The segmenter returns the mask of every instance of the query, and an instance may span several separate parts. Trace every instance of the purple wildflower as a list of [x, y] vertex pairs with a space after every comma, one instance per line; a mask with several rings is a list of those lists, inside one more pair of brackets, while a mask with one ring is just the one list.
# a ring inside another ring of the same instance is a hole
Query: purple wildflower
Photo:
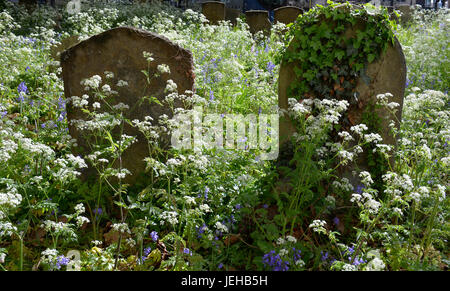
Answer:
[[159, 238], [158, 233], [156, 231], [152, 231], [150, 234], [151, 239], [156, 242]]
[[58, 270], [61, 269], [61, 266], [66, 266], [70, 261], [70, 259], [65, 257], [66, 256], [61, 255], [56, 258], [56, 267]]
[[339, 218], [338, 217], [334, 217], [333, 222], [336, 226], [338, 226], [340, 222]]

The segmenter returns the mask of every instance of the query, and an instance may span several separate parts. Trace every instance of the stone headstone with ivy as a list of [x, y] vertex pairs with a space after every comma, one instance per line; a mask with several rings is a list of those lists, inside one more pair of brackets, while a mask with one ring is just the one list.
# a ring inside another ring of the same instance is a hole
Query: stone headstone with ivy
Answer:
[[[154, 120], [152, 124], [157, 125], [159, 116], [165, 114], [170, 117], [173, 113], [163, 99], [167, 94], [166, 89], [168, 80], [172, 80], [177, 86], [176, 90], [181, 94], [188, 90], [193, 91], [194, 77], [193, 58], [191, 52], [177, 45], [166, 38], [143, 30], [127, 27], [119, 27], [101, 33], [83, 41], [63, 52], [61, 56], [62, 74], [64, 82], [64, 90], [66, 98], [88, 94], [85, 90], [85, 86], [81, 84], [82, 80], [98, 75], [103, 79], [100, 88], [105, 84], [109, 84], [111, 89], [118, 92], [104, 99], [111, 107], [120, 103], [127, 105], [129, 109], [124, 110], [124, 116], [129, 120], [137, 119], [143, 121], [146, 116], [151, 116]], [[148, 143], [138, 129], [126, 123], [123, 130], [126, 135], [137, 137], [137, 141], [124, 152], [122, 158], [123, 167], [129, 170], [134, 174], [126, 181], [132, 181], [139, 173], [144, 172], [146, 164], [143, 159], [149, 156]], [[69, 132], [73, 138], [77, 139], [78, 146], [74, 149], [77, 154], [89, 154], [91, 150], [83, 132], [79, 131], [72, 121], [86, 119], [85, 113], [68, 102], [67, 113], [69, 125]], [[95, 99], [94, 95], [89, 93], [89, 109], [95, 101], [101, 104], [100, 112], [110, 110], [104, 102]], [[171, 72], [157, 75], [158, 65], [166, 64]], [[144, 52], [152, 54], [153, 61], [149, 62], [144, 56]], [[162, 147], [167, 147], [169, 140], [162, 140]], [[156, 99], [160, 102], [150, 102], [150, 98]], [[150, 82], [144, 72], [149, 72]], [[181, 107], [182, 104], [175, 103], [175, 107]]]
[[221, 2], [217, 1], [208, 1], [202, 3], [202, 14], [209, 20], [210, 24], [218, 24], [219, 21], [221, 21], [225, 20], [225, 4]]
[[[370, 129], [378, 132], [382, 137], [385, 144], [395, 145], [395, 140], [388, 125], [393, 119], [398, 129], [401, 116], [405, 88], [406, 74], [406, 67], [405, 58], [399, 43], [393, 34], [389, 24], [388, 12], [381, 14], [375, 14], [371, 11], [367, 12], [364, 7], [357, 7], [344, 4], [333, 7], [327, 7], [312, 10], [301, 18], [291, 30], [295, 35], [285, 52], [281, 63], [279, 77], [279, 108], [288, 109], [288, 98], [294, 98], [298, 100], [319, 98], [328, 99], [347, 100], [350, 106], [345, 115], [341, 119], [341, 130], [349, 131], [349, 127], [365, 122], [363, 116], [372, 116], [378, 120], [378, 128]], [[296, 130], [294, 122], [285, 115], [280, 121], [280, 142], [281, 150]], [[391, 93], [393, 97], [388, 101], [400, 104], [394, 117], [385, 107], [381, 108], [375, 107], [377, 94]], [[359, 168], [368, 168], [367, 161], [363, 158], [357, 161]], [[338, 21], [332, 19], [338, 17]]]
[[269, 12], [265, 10], [249, 10], [245, 12], [246, 20], [246, 22], [249, 26], [250, 31], [252, 34], [256, 34], [257, 32], [261, 31], [265, 34], [269, 34], [271, 27], [271, 23], [269, 19]]
[[300, 14], [302, 14], [302, 9], [299, 8], [294, 6], [283, 6], [285, 7], [281, 7], [274, 10], [274, 18], [276, 22], [280, 22], [286, 24], [287, 26], [287, 24], [295, 22], [295, 21]]

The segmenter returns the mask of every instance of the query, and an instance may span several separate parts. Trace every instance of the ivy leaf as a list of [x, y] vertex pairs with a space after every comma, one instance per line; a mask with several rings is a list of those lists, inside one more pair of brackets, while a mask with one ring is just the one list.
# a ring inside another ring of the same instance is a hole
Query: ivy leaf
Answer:
[[343, 57], [345, 54], [346, 53], [342, 50], [337, 50], [335, 53], [335, 57], [340, 61]]

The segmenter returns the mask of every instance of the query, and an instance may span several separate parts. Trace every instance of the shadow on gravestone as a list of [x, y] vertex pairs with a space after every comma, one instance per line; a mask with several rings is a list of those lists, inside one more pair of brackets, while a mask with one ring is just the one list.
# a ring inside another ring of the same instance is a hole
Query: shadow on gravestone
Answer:
[[202, 14], [209, 20], [210, 24], [218, 24], [220, 20], [221, 21], [225, 20], [225, 4], [221, 2], [215, 1], [210, 1], [206, 2], [202, 2]]
[[[65, 51], [61, 57], [65, 97], [80, 96], [87, 93], [79, 82], [94, 75], [100, 75], [105, 80], [105, 71], [113, 72], [114, 78], [111, 83], [111, 89], [119, 92], [115, 96], [105, 98], [112, 105], [123, 103], [132, 108], [136, 104], [141, 101], [143, 96], [151, 96], [157, 98], [164, 106], [154, 103], [144, 102], [133, 111], [129, 110], [124, 112], [127, 119], [132, 120], [136, 119], [143, 121], [147, 115], [154, 119], [153, 125], [157, 125], [158, 117], [164, 113], [171, 118], [172, 112], [164, 100], [167, 80], [172, 79], [177, 85], [177, 91], [181, 94], [188, 90], [192, 91], [194, 83], [193, 62], [192, 54], [166, 38], [146, 31], [127, 27], [119, 27], [101, 33], [81, 42]], [[146, 163], [142, 160], [149, 155], [147, 140], [136, 128], [125, 123], [124, 133], [130, 136], [137, 136], [137, 141], [124, 151], [122, 158], [124, 168], [130, 170], [132, 174], [125, 179], [126, 184], [135, 181], [138, 176], [145, 171]], [[82, 133], [70, 121], [85, 119], [85, 114], [78, 108], [73, 107], [70, 102], [67, 106], [67, 115], [69, 123], [69, 132], [72, 137], [77, 139], [78, 146], [74, 150], [75, 154], [89, 154], [90, 150], [87, 141]], [[167, 64], [170, 69], [170, 74], [163, 74], [159, 77], [151, 80], [149, 86], [142, 70], [155, 74], [159, 64]], [[143, 55], [144, 50], [151, 53], [154, 61], [149, 64]], [[169, 137], [162, 139], [162, 147], [168, 148], [169, 143]], [[83, 173], [84, 179], [88, 175], [97, 174], [90, 168]], [[120, 80], [126, 81], [128, 86], [119, 88], [116, 84]], [[180, 103], [175, 103], [175, 107], [181, 107]], [[95, 100], [89, 99], [91, 105]]]
[[[369, 82], [367, 82], [361, 78], [358, 79], [355, 91], [359, 93], [359, 101], [357, 105], [351, 105], [346, 113], [353, 125], [359, 124], [362, 120], [363, 112], [371, 105], [376, 103], [378, 94], [390, 93], [394, 96], [389, 98], [389, 102], [395, 102], [400, 105], [394, 117], [385, 107], [374, 112], [381, 118], [381, 128], [379, 133], [383, 139], [383, 143], [395, 146], [396, 141], [390, 132], [389, 124], [393, 119], [399, 129], [403, 104], [406, 78], [406, 64], [404, 55], [400, 44], [395, 37], [394, 45], [390, 44], [384, 54], [376, 60], [368, 65], [365, 73]], [[291, 84], [297, 81], [297, 78], [294, 69], [296, 67], [295, 63], [290, 63], [282, 62], [280, 68], [278, 84], [279, 88], [279, 95], [278, 104], [280, 109], [288, 109], [288, 90]], [[283, 156], [282, 150], [290, 148], [290, 138], [296, 131], [292, 121], [287, 116], [280, 119], [279, 127], [280, 141], [280, 156]], [[357, 178], [352, 177], [351, 173], [354, 169], [350, 166], [339, 169], [339, 176], [348, 178], [354, 185], [358, 182]], [[355, 162], [361, 170], [369, 170], [366, 157], [362, 156]], [[344, 32], [349, 37], [353, 37], [357, 34], [355, 27]], [[288, 48], [289, 51], [293, 51], [292, 41]]]
[[254, 34], [262, 30], [264, 34], [267, 35], [270, 33], [271, 27], [271, 23], [269, 19], [269, 12], [264, 10], [249, 10], [245, 12], [246, 17], [246, 21], [250, 28], [250, 33]]
[[280, 22], [286, 24], [287, 26], [287, 24], [295, 22], [295, 21], [299, 15], [303, 13], [303, 10], [297, 7], [293, 6], [284, 6], [286, 7], [281, 7], [274, 10], [274, 18], [276, 22]]

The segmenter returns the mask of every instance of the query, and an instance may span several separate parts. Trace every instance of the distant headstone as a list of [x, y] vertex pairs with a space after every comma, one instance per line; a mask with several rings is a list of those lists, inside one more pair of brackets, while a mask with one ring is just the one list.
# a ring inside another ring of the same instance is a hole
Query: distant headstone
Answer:
[[402, 24], [405, 24], [411, 21], [412, 19], [413, 9], [415, 9], [408, 4], [398, 4], [394, 6], [395, 10], [398, 10], [400, 13], [400, 20]]
[[80, 37], [76, 35], [63, 39], [60, 44], [52, 46], [50, 50], [51, 51], [51, 55], [53, 59], [59, 61], [60, 59], [60, 54], [64, 51], [75, 45], [81, 41]]
[[[177, 91], [181, 94], [188, 90], [193, 90], [194, 78], [193, 58], [191, 53], [164, 37], [143, 30], [126, 27], [120, 27], [103, 32], [77, 44], [62, 53], [61, 60], [63, 74], [65, 97], [80, 96], [87, 93], [84, 86], [80, 82], [95, 75], [102, 77], [103, 82], [101, 86], [107, 82], [117, 94], [106, 99], [111, 106], [121, 103], [128, 105], [130, 109], [124, 111], [125, 117], [130, 120], [136, 119], [143, 121], [146, 116], [150, 116], [155, 120], [151, 123], [157, 126], [159, 115], [166, 114], [169, 118], [172, 114], [170, 108], [165, 102], [167, 81], [171, 79], [177, 86]], [[137, 136], [138, 140], [123, 153], [122, 160], [123, 166], [134, 174], [124, 181], [132, 182], [140, 173], [144, 172], [146, 164], [143, 159], [149, 156], [148, 144], [145, 138], [135, 127], [125, 124], [124, 133], [130, 136]], [[85, 114], [78, 108], [69, 103], [67, 107], [67, 115], [69, 123], [69, 132], [73, 138], [77, 139], [78, 146], [74, 150], [76, 154], [86, 154], [90, 153], [85, 135], [74, 126], [73, 121], [86, 119]], [[150, 76], [154, 76], [157, 71], [157, 65], [165, 64], [169, 66], [170, 72], [151, 79], [150, 84], [142, 71], [150, 71]], [[141, 103], [143, 96], [151, 96], [157, 98], [163, 106], [147, 100]], [[154, 60], [149, 63], [143, 55], [144, 51], [152, 54]], [[107, 80], [105, 71], [111, 72], [115, 75], [112, 80]], [[88, 104], [92, 105], [96, 101], [91, 94]], [[105, 104], [98, 110], [102, 112], [109, 110]], [[126, 86], [117, 85], [120, 80], [127, 82]], [[168, 146], [169, 139], [162, 141], [162, 146]], [[88, 169], [84, 174], [89, 175], [94, 173], [92, 169]], [[183, 107], [178, 100], [174, 107]]]
[[[390, 131], [389, 123], [393, 120], [398, 128], [402, 110], [405, 87], [406, 75], [406, 64], [404, 55], [400, 44], [396, 38], [394, 45], [389, 45], [385, 53], [379, 57], [379, 59], [369, 64], [366, 69], [366, 78], [357, 79], [355, 91], [359, 93], [358, 100], [358, 104], [350, 106], [346, 114], [352, 125], [361, 124], [363, 113], [370, 105], [376, 103], [376, 96], [379, 94], [390, 93], [394, 96], [388, 102], [395, 102], [400, 105], [394, 118], [387, 109], [383, 108], [375, 112], [381, 119], [381, 127], [379, 132], [382, 137], [385, 144], [395, 145], [395, 140]], [[279, 107], [282, 109], [288, 109], [288, 90], [292, 83], [299, 81], [295, 71], [296, 63], [289, 63], [282, 61], [280, 68], [278, 84], [279, 92]], [[287, 142], [296, 131], [293, 123], [288, 116], [284, 116], [280, 121], [279, 125], [280, 131], [280, 148], [282, 151], [284, 145], [288, 146]], [[367, 162], [364, 158], [357, 162], [359, 167], [368, 170]], [[356, 34], [356, 30], [354, 27], [344, 32], [349, 38]], [[295, 47], [291, 44], [288, 48], [288, 51], [293, 51]], [[346, 176], [351, 171], [347, 171], [342, 175]], [[296, 50], [300, 53], [301, 47]]]
[[246, 21], [249, 26], [250, 30], [251, 33], [254, 34], [260, 31], [263, 31], [267, 35], [270, 31], [271, 27], [271, 23], [269, 19], [269, 15], [268, 11], [262, 10], [249, 10], [245, 12], [246, 17]]
[[202, 14], [208, 19], [211, 24], [218, 24], [219, 21], [221, 21], [225, 20], [225, 4], [221, 2], [215, 1], [209, 1], [207, 2], [203, 2], [202, 5]]
[[303, 12], [300, 8], [293, 6], [283, 6], [285, 7], [281, 7], [274, 10], [274, 18], [276, 22], [280, 22], [285, 24], [294, 23], [297, 18]]
[[230, 21], [234, 26], [237, 22], [236, 19], [240, 17], [241, 13], [241, 11], [237, 9], [229, 8], [227, 7], [226, 9], [225, 20]]

